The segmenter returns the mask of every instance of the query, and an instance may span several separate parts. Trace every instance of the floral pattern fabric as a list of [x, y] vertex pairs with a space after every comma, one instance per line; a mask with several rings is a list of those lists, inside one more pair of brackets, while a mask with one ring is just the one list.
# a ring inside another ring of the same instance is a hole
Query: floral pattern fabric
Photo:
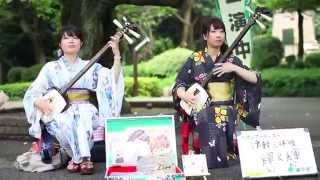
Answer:
[[[226, 102], [211, 102], [211, 104], [199, 113], [197, 115], [198, 124], [196, 130], [199, 134], [201, 149], [202, 153], [206, 154], [208, 166], [210, 169], [215, 168], [228, 167], [227, 158], [228, 152], [234, 152], [234, 132], [236, 120], [236, 113], [233, 104], [233, 100]], [[204, 50], [199, 52], [195, 52], [189, 57], [176, 78], [176, 82], [173, 89], [175, 107], [179, 107], [179, 100], [175, 95], [177, 88], [182, 87], [189, 88], [192, 84], [197, 83], [201, 84], [212, 70], [215, 65], [214, 60]], [[232, 73], [227, 73], [219, 77], [214, 77], [208, 81], [210, 82], [227, 82], [233, 83], [236, 79], [236, 75]], [[228, 62], [244, 67], [241, 62], [237, 57], [231, 55], [227, 60]]]
[[[108, 69], [96, 63], [74, 84], [72, 88], [79, 89], [86, 89], [95, 92], [98, 100], [98, 108], [89, 102], [85, 103], [71, 103], [67, 110], [53, 116], [54, 120], [47, 124], [46, 127], [49, 133], [56, 137], [62, 147], [70, 150], [73, 161], [77, 163], [77, 162], [81, 161], [81, 157], [90, 157], [90, 150], [94, 141], [103, 140], [104, 136], [104, 122], [107, 117], [112, 117], [119, 116], [122, 104], [122, 100], [124, 93], [124, 82], [122, 72], [117, 82], [115, 79], [113, 69]], [[36, 78], [27, 91], [24, 97], [23, 102], [28, 122], [32, 125], [29, 130], [29, 134], [34, 137], [40, 139], [41, 135], [40, 118], [34, 105], [34, 101], [48, 92], [51, 88], [61, 88], [71, 80], [88, 62], [78, 57], [74, 64], [69, 64], [67, 60], [62, 56], [60, 59], [45, 64]]]

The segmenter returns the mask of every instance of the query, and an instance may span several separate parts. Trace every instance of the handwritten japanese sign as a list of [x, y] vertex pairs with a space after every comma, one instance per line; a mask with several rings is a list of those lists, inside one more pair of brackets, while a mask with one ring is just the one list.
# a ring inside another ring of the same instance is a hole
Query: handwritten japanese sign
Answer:
[[297, 128], [295, 129], [280, 129], [270, 130], [248, 131], [242, 131], [237, 133], [238, 142], [242, 175], [244, 178], [261, 177], [272, 177], [285, 176], [298, 175], [317, 174], [317, 168], [312, 147], [310, 136], [308, 129]]

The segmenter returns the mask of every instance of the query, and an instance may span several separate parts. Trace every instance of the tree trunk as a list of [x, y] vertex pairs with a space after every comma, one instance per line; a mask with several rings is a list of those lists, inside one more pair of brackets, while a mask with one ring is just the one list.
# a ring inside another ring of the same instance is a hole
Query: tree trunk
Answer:
[[40, 64], [44, 64], [46, 61], [46, 57], [44, 49], [43, 40], [41, 37], [41, 33], [39, 31], [39, 24], [38, 20], [36, 16], [33, 16], [32, 24], [28, 23], [25, 16], [22, 15], [20, 21], [20, 26], [23, 32], [28, 36], [31, 41], [33, 46], [33, 50], [34, 56], [36, 63]]
[[[80, 14], [82, 6], [81, 8], [81, 5], [83, 0], [60, 0], [60, 2], [62, 5], [61, 20], [61, 24], [64, 25], [71, 24], [76, 26], [81, 27], [81, 18], [79, 14]], [[71, 7], [73, 8], [70, 8]]]
[[189, 30], [191, 27], [191, 22], [192, 6], [193, 0], [186, 0], [186, 1], [183, 5], [181, 9], [181, 13], [183, 17], [181, 19], [179, 18], [181, 21], [183, 26], [182, 28], [182, 32], [180, 44], [181, 47], [187, 47], [187, 45], [189, 34]]
[[43, 46], [42, 39], [38, 37], [40, 36], [39, 33], [31, 33], [30, 36], [32, 41], [34, 52], [35, 59], [38, 65], [39, 64], [44, 64], [46, 61], [46, 57]]
[[300, 9], [297, 10], [298, 16], [298, 59], [303, 60], [304, 51], [304, 47], [302, 46], [304, 46], [303, 31], [303, 21], [302, 10]]

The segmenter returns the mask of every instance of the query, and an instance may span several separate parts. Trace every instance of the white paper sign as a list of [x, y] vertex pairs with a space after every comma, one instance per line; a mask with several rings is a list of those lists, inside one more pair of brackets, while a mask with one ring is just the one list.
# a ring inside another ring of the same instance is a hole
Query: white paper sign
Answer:
[[210, 173], [208, 171], [206, 157], [204, 154], [193, 154], [191, 155], [182, 155], [182, 159], [184, 175], [187, 176], [203, 176], [210, 175]]
[[297, 128], [295, 129], [284, 129], [249, 131], [245, 131], [237, 132], [242, 176], [243, 178], [264, 177], [274, 177], [298, 175], [317, 174], [317, 168], [312, 147], [310, 136], [308, 129]]

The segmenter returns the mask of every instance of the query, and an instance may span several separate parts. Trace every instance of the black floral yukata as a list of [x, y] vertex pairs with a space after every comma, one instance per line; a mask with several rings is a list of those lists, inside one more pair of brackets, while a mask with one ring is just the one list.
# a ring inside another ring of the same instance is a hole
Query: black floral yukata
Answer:
[[[227, 73], [219, 77], [213, 77], [208, 83], [206, 87], [205, 87], [211, 99], [210, 105], [197, 114], [198, 126], [197, 124], [196, 131], [198, 132], [200, 140], [201, 153], [205, 154], [207, 158], [208, 169], [228, 167], [227, 154], [235, 152], [234, 134], [237, 114], [236, 113], [234, 99], [235, 81], [240, 78], [233, 73]], [[178, 87], [184, 86], [186, 89], [194, 83], [201, 83], [213, 68], [215, 64], [210, 56], [205, 52], [195, 52], [189, 57], [179, 73], [176, 80], [176, 83], [173, 89], [174, 96]], [[234, 56], [230, 56], [227, 61], [246, 68], [238, 58]], [[177, 100], [175, 103], [179, 103]]]

